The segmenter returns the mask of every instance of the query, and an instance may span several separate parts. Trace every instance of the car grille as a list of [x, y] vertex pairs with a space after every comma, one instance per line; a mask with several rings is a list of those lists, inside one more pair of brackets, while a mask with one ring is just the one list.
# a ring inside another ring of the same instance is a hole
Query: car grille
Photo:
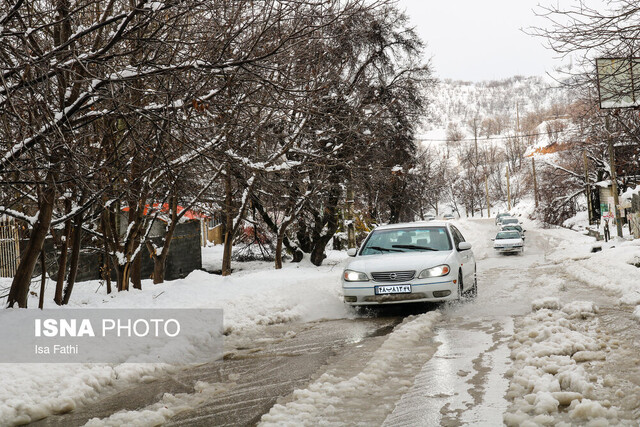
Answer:
[[408, 281], [412, 279], [415, 275], [415, 271], [395, 271], [391, 272], [375, 272], [371, 273], [374, 280], [380, 282], [393, 282]]

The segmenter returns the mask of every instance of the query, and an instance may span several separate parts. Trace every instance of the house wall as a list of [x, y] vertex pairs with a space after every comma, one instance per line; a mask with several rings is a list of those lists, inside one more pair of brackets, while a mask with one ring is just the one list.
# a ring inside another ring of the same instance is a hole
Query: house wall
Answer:
[[222, 230], [222, 226], [223, 225], [219, 224], [213, 228], [208, 229], [208, 241], [213, 243], [217, 245], [217, 244], [221, 244], [224, 242]]
[[636, 239], [640, 238], [640, 194], [633, 194], [631, 202], [631, 207], [630, 212], [628, 216], [629, 218], [630, 230], [633, 235]]

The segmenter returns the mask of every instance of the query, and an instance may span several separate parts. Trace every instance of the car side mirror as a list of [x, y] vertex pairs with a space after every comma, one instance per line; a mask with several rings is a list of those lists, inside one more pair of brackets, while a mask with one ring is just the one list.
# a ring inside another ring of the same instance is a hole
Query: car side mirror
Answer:
[[495, 238], [491, 238], [491, 241], [495, 241]]
[[458, 245], [458, 250], [463, 251], [463, 250], [467, 250], [471, 249], [472, 245], [470, 243], [466, 242], [460, 242]]
[[357, 253], [357, 249], [355, 248], [351, 248], [347, 250], [347, 255], [351, 257], [355, 257]]

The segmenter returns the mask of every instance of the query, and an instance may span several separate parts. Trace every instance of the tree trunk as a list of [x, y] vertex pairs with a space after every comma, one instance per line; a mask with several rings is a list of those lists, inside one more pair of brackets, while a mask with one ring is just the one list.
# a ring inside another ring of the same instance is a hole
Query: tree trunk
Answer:
[[[132, 262], [131, 281], [134, 289], [142, 289], [141, 278], [141, 255], [139, 252], [135, 257], [133, 263]], [[155, 277], [154, 282], [155, 284]]]
[[66, 275], [66, 271], [68, 252], [68, 241], [70, 236], [67, 232], [65, 226], [65, 235], [64, 233], [65, 240], [62, 244], [60, 251], [60, 257], [58, 263], [58, 267], [56, 284], [56, 288], [54, 298], [54, 302], [58, 305], [62, 305], [63, 296], [64, 280]]
[[[165, 234], [162, 240], [162, 249], [159, 255], [157, 254], [154, 246], [151, 242], [147, 241], [147, 247], [154, 261], [153, 282], [155, 284], [159, 284], [164, 282], [166, 266], [166, 260], [168, 256], [173, 236], [174, 233], [179, 221], [183, 217], [178, 215], [178, 202], [177, 198], [174, 194], [170, 199], [170, 207], [171, 221], [166, 229]], [[182, 215], [187, 211], [183, 210]]]
[[233, 206], [232, 208], [233, 198], [231, 180], [231, 169], [228, 165], [225, 178], [225, 234], [222, 266], [222, 270], [221, 272], [222, 276], [227, 276], [231, 274], [231, 257], [232, 251], [234, 226], [233, 221]]
[[159, 284], [164, 282], [165, 270], [166, 260], [166, 256], [160, 256], [154, 257], [153, 284]]
[[107, 229], [108, 225], [106, 222], [106, 213], [103, 212], [101, 219], [101, 230], [103, 234], [104, 257], [103, 264], [102, 272], [102, 276], [106, 283], [107, 294], [110, 294], [112, 292], [111, 281], [111, 265], [107, 237]]
[[38, 308], [43, 310], [44, 302], [44, 297], [46, 281], [46, 252], [43, 244], [43, 248], [40, 255], [41, 273], [41, 283], [39, 299], [39, 304]]
[[105, 280], [106, 286], [107, 294], [110, 294], [112, 291], [111, 278], [111, 266], [110, 259], [109, 255], [107, 251], [105, 251], [103, 268], [102, 275], [103, 279]]
[[50, 187], [45, 190], [40, 207], [38, 218], [33, 228], [31, 236], [24, 252], [21, 256], [20, 263], [13, 279], [8, 299], [8, 306], [12, 307], [17, 303], [20, 308], [26, 308], [31, 280], [32, 274], [43, 246], [51, 221], [56, 191], [54, 187]]
[[326, 257], [325, 253], [325, 249], [326, 245], [333, 236], [334, 235], [324, 235], [314, 242], [314, 246], [311, 252], [310, 260], [315, 266], [320, 266]]
[[283, 266], [282, 255], [283, 239], [281, 235], [278, 235], [275, 250], [275, 269], [282, 269]]
[[129, 289], [130, 278], [131, 270], [131, 262], [126, 260], [124, 264], [118, 263], [116, 267], [117, 278], [118, 282], [118, 291], [128, 291]]
[[81, 244], [82, 234], [82, 225], [83, 221], [82, 214], [75, 216], [74, 224], [72, 250], [70, 262], [70, 269], [66, 286], [64, 292], [62, 304], [64, 305], [68, 304], [75, 282], [77, 274]]
[[231, 235], [231, 231], [227, 231], [225, 234], [222, 265], [222, 270], [221, 272], [222, 276], [226, 276], [230, 275], [232, 271], [231, 268], [231, 258], [233, 243], [232, 244], [233, 239]]
[[[60, 256], [58, 262], [58, 268], [56, 282], [56, 288], [54, 296], [54, 302], [58, 305], [62, 305], [64, 282], [66, 274], [69, 242], [71, 237], [71, 218], [65, 222], [65, 225], [62, 244], [60, 250]], [[65, 202], [65, 212], [68, 214], [71, 210], [71, 200], [67, 199]]]

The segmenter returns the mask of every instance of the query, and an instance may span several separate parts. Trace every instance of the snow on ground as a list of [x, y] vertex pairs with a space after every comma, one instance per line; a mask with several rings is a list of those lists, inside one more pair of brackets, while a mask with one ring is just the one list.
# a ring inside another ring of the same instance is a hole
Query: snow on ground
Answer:
[[[238, 268], [231, 276], [223, 277], [203, 271], [194, 271], [186, 278], [155, 285], [149, 280], [143, 281], [143, 289], [106, 295], [99, 281], [77, 282], [69, 307], [88, 308], [223, 308], [226, 340], [233, 342], [245, 331], [294, 320], [311, 321], [323, 318], [341, 318], [354, 316], [342, 301], [339, 279], [346, 253], [330, 252], [323, 266], [317, 267], [306, 261], [295, 264], [286, 264], [282, 270], [274, 270], [271, 263], [258, 262], [234, 263], [233, 267]], [[39, 419], [51, 414], [68, 412], [79, 405], [88, 403], [106, 388], [144, 379], [172, 367], [162, 364], [0, 364], [0, 425], [14, 425]], [[216, 258], [221, 253], [218, 248], [204, 248], [203, 253], [203, 265], [214, 270], [220, 265]], [[53, 286], [50, 282], [45, 299], [45, 308], [56, 308], [52, 301]], [[11, 316], [11, 310], [1, 310], [0, 323], [4, 317]], [[37, 296], [31, 296], [29, 307], [37, 307]]]
[[509, 426], [536, 425], [634, 425], [636, 423], [618, 419], [618, 411], [605, 396], [601, 389], [611, 385], [607, 381], [597, 382], [598, 378], [588, 373], [585, 367], [605, 363], [611, 349], [597, 338], [597, 307], [590, 301], [576, 301], [563, 304], [557, 298], [549, 297], [532, 302], [533, 313], [517, 321], [516, 331], [511, 345], [513, 364], [507, 374], [511, 379], [507, 398], [513, 402], [504, 417], [505, 424]]
[[142, 409], [131, 411], [123, 411], [117, 412], [107, 418], [100, 419], [95, 417], [85, 424], [85, 427], [117, 427], [125, 425], [129, 427], [140, 427], [157, 426], [163, 424], [179, 413], [200, 406], [216, 396], [228, 390], [229, 385], [225, 384], [210, 384], [201, 381], [197, 381], [194, 387], [195, 393], [179, 393], [175, 394], [165, 393], [158, 402]]
[[640, 240], [631, 240], [615, 239], [608, 242], [596, 242], [594, 238], [587, 237], [565, 230], [542, 230], [543, 233], [550, 234], [557, 237], [564, 236], [572, 237], [572, 240], [558, 241], [558, 246], [555, 252], [548, 257], [549, 260], [561, 265], [569, 276], [612, 295], [618, 296], [620, 304], [635, 305], [640, 305]]
[[325, 373], [305, 388], [294, 391], [290, 402], [273, 406], [269, 412], [262, 417], [259, 426], [286, 426], [345, 425], [353, 423], [354, 414], [358, 414], [358, 423], [362, 425], [379, 425], [393, 409], [399, 397], [411, 387], [416, 372], [431, 356], [434, 350], [428, 342], [427, 338], [433, 335], [433, 328], [442, 315], [439, 311], [432, 311], [418, 316], [407, 317], [385, 340], [358, 374], [345, 377], [329, 373]]
[[[523, 223], [523, 227], [531, 229], [536, 228], [537, 232], [546, 236], [549, 240], [549, 244], [547, 260], [562, 265], [568, 275], [573, 278], [618, 297], [621, 304], [634, 305], [640, 305], [640, 240], [632, 240], [628, 233], [628, 226], [623, 227], [623, 238], [615, 237], [608, 242], [598, 241], [594, 238], [586, 235], [585, 231], [588, 226], [588, 218], [585, 212], [580, 212], [574, 217], [565, 222], [565, 228], [541, 228], [538, 221], [529, 219], [535, 212], [535, 207], [532, 199], [524, 199], [511, 210], [512, 215], [518, 217]], [[616, 235], [616, 225], [610, 225], [612, 237]], [[591, 227], [603, 233], [603, 224], [598, 227]], [[474, 233], [473, 227], [464, 228]], [[481, 232], [476, 230], [476, 234]]]

